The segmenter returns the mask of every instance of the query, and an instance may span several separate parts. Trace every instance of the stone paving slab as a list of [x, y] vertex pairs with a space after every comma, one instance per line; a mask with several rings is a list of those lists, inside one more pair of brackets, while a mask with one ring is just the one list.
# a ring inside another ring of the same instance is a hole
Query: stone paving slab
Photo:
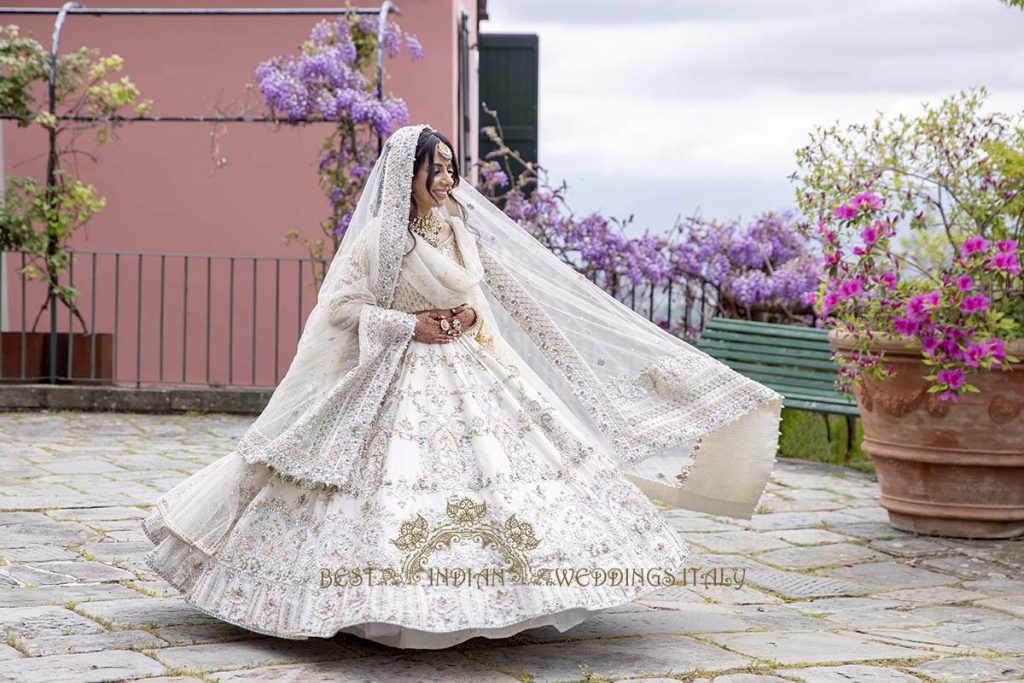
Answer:
[[64, 654], [41, 657], [28, 657], [0, 662], [0, 680], [24, 683], [50, 683], [60, 681], [88, 683], [143, 678], [162, 673], [166, 668], [142, 653], [124, 650], [108, 650], [99, 655], [92, 653]]
[[989, 659], [974, 657], [957, 657], [938, 660], [913, 667], [909, 670], [934, 679], [945, 682], [966, 681], [984, 681], [1017, 680], [1024, 679], [1024, 658]]
[[281, 664], [296, 659], [310, 661], [347, 658], [352, 654], [340, 642], [330, 639], [289, 640], [274, 638], [260, 638], [224, 643], [212, 643], [196, 645], [164, 647], [154, 654], [160, 662], [172, 667], [210, 669], [234, 669]]
[[195, 609], [143, 563], [151, 545], [139, 526], [159, 494], [192, 472], [226, 454], [252, 421], [243, 416], [38, 413], [0, 413], [0, 673], [0, 681], [75, 681], [142, 680], [166, 683], [233, 681], [589, 681], [748, 683], [756, 681], [1020, 681], [1024, 664], [1024, 542], [947, 539], [910, 534], [889, 526], [872, 476], [835, 466], [780, 458], [758, 513], [746, 520], [664, 509], [665, 519], [693, 549], [691, 566], [743, 578], [732, 585], [699, 582], [664, 588], [630, 604], [608, 610], [563, 633], [553, 628], [533, 629], [504, 640], [478, 638], [442, 651], [413, 651], [390, 648], [349, 636], [303, 641], [269, 638], [218, 620]]
[[214, 671], [208, 676], [223, 683], [276, 683], [280, 681], [293, 681], [305, 683], [351, 683], [367, 681], [378, 683], [433, 683], [440, 681], [455, 683], [514, 683], [518, 679], [470, 659], [458, 653], [452, 653], [445, 656], [425, 653], [421, 654], [400, 654], [390, 657], [371, 657], [354, 660], [296, 664], [284, 666], [263, 667], [247, 670]]
[[888, 667], [884, 667], [864, 665], [844, 665], [832, 667], [809, 667], [793, 669], [784, 669], [780, 672], [796, 680], [808, 683], [849, 683], [853, 681], [860, 683], [912, 683], [922, 681], [919, 677]]
[[816, 546], [788, 547], [783, 549], [766, 552], [761, 552], [757, 554], [758, 561], [782, 567], [786, 569], [808, 569], [883, 559], [885, 555], [866, 546], [849, 543], [834, 543]]
[[22, 640], [21, 644], [30, 655], [53, 655], [71, 653], [98, 652], [110, 650], [162, 648], [168, 646], [168, 641], [157, 637], [146, 631], [126, 630], [82, 635], [71, 635], [49, 636]]
[[931, 651], [924, 648], [890, 644], [867, 638], [856, 632], [801, 631], [797, 632], [771, 632], [716, 634], [709, 634], [707, 638], [733, 651], [752, 657], [772, 660], [784, 665], [811, 663], [893, 659], [898, 660], [931, 655]]
[[746, 657], [686, 636], [650, 635], [627, 638], [581, 640], [556, 643], [487, 649], [478, 653], [483, 661], [496, 665], [504, 670], [526, 673], [535, 682], [578, 680], [588, 674], [613, 678], [658, 674], [685, 675], [699, 670], [720, 671], [745, 666], [750, 660]]

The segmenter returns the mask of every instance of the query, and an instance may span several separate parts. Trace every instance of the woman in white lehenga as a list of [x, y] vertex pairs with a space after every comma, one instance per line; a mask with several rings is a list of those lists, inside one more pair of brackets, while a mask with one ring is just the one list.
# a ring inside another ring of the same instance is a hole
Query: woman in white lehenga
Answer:
[[477, 636], [500, 638], [543, 624], [565, 631], [588, 616], [683, 579], [689, 549], [659, 515], [648, 495], [680, 508], [749, 519], [775, 460], [782, 397], [666, 332], [614, 299], [555, 256], [460, 178], [450, 141], [426, 125], [398, 129], [385, 143], [310, 314], [291, 365], [263, 411], [230, 454], [208, 465], [163, 495], [142, 525], [155, 546], [146, 561], [197, 609], [253, 631], [293, 639], [349, 633], [399, 648], [443, 648]]

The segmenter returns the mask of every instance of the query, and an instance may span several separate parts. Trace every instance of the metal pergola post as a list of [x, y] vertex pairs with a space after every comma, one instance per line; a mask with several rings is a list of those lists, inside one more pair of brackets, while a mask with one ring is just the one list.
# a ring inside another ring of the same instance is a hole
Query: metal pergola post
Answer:
[[[383, 96], [383, 34], [389, 13], [402, 14], [391, 0], [384, 0], [378, 9], [368, 8], [285, 8], [277, 7], [255, 8], [93, 8], [84, 6], [77, 2], [65, 2], [60, 8], [30, 7], [0, 7], [0, 15], [15, 14], [31, 15], [38, 14], [56, 14], [51, 41], [48, 93], [49, 97], [48, 111], [56, 117], [56, 93], [57, 59], [60, 37], [66, 18], [70, 14], [101, 15], [156, 15], [212, 16], [221, 15], [259, 16], [324, 15], [378, 15], [376, 69], [377, 84], [376, 93], [379, 101]], [[184, 122], [272, 122], [277, 120], [265, 117], [216, 117], [194, 116], [146, 117], [103, 117], [75, 116], [58, 118], [65, 120], [173, 121]], [[57, 296], [52, 290], [48, 293], [50, 312], [50, 384], [57, 384]], [[56, 129], [49, 129], [49, 147], [47, 169], [47, 193], [54, 193], [56, 189], [57, 153]], [[70, 378], [73, 329], [69, 327], [68, 353]], [[49, 240], [48, 251], [51, 256], [56, 248], [55, 241]], [[378, 154], [382, 146], [382, 137], [377, 135]], [[0, 119], [16, 118], [0, 111]], [[310, 119], [311, 122], [326, 122], [330, 119]]]

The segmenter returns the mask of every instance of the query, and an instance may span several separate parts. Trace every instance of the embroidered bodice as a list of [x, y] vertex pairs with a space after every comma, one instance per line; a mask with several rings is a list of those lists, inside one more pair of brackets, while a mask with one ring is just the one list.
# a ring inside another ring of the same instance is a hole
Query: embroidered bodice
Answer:
[[[403, 276], [399, 273], [393, 297], [392, 308], [406, 312], [414, 313], [426, 309], [438, 308], [412, 286]], [[450, 233], [436, 248], [459, 265], [464, 267], [464, 264], [453, 229]], [[478, 317], [471, 326], [465, 330], [462, 334], [475, 334], [481, 321], [478, 310]]]

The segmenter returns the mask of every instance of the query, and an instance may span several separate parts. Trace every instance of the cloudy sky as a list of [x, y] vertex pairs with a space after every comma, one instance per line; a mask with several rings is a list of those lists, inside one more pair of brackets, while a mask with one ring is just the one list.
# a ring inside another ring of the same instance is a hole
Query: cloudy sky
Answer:
[[484, 33], [538, 33], [540, 44], [540, 159], [555, 180], [566, 179], [569, 204], [578, 214], [598, 210], [615, 217], [636, 216], [632, 231], [666, 231], [680, 214], [743, 220], [763, 210], [793, 208], [794, 186], [786, 177], [796, 169], [795, 151], [807, 142], [815, 126], [870, 122], [879, 110], [886, 115], [919, 113], [922, 102], [936, 103], [965, 88], [984, 85], [989, 91], [987, 110], [1024, 111], [1024, 12], [992, 0], [506, 0], [488, 0], [489, 19], [480, 24]]

